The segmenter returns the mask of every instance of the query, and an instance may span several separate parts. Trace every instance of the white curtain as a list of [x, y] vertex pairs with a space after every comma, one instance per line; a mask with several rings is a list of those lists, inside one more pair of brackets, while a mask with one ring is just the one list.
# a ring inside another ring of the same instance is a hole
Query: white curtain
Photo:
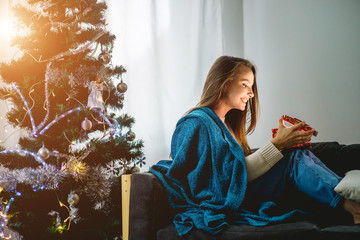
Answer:
[[[127, 0], [107, 1], [109, 8], [107, 16], [110, 30], [117, 38], [115, 43], [112, 62], [115, 64], [124, 65], [128, 72], [124, 75], [124, 81], [128, 86], [128, 90], [125, 94], [124, 111], [135, 117], [135, 123], [133, 129], [139, 139], [144, 141], [147, 164], [141, 170], [146, 172], [151, 165], [162, 159], [169, 159], [171, 137], [178, 119], [189, 109], [197, 104], [201, 95], [202, 87], [208, 71], [215, 59], [224, 54], [224, 47], [231, 46], [235, 48], [237, 44], [230, 41], [224, 41], [223, 14], [235, 10], [230, 7], [224, 12], [224, 2], [220, 0]], [[237, 33], [241, 27], [242, 12], [238, 12], [238, 16], [233, 15], [231, 19], [225, 18], [226, 22], [238, 18], [239, 22], [235, 22], [230, 31]], [[240, 1], [228, 1], [237, 6], [242, 6]], [[235, 42], [242, 43], [241, 39], [234, 39]]]

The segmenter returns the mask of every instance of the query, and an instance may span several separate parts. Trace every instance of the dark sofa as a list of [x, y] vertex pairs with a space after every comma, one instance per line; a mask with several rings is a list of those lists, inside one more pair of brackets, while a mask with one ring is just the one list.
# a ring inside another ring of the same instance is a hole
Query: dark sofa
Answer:
[[[129, 240], [174, 240], [187, 239], [191, 240], [200, 239], [213, 240], [211, 239], [233, 240], [274, 239], [278, 240], [283, 239], [326, 239], [340, 237], [345, 240], [354, 239], [360, 239], [360, 225], [356, 225], [352, 224], [352, 217], [348, 214], [338, 210], [330, 211], [325, 210], [320, 216], [312, 215], [309, 217], [295, 221], [259, 227], [244, 225], [232, 225], [219, 235], [214, 236], [198, 229], [183, 237], [179, 237], [172, 222], [174, 214], [168, 203], [165, 190], [159, 180], [152, 173], [137, 173], [132, 175], [131, 180], [130, 203], [129, 230]], [[360, 169], [360, 144], [356, 144], [346, 145], [335, 142], [323, 142], [319, 143], [313, 143], [312, 152], [316, 155], [331, 169], [342, 177], [348, 171], [354, 169]], [[310, 200], [304, 198], [304, 203]]]

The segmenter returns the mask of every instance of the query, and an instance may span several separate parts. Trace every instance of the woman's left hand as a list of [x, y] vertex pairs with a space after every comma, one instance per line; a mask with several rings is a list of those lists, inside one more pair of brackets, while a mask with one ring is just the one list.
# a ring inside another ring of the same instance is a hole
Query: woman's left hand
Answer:
[[291, 127], [285, 127], [282, 122], [282, 118], [279, 121], [279, 126], [278, 131], [276, 135], [272, 140], [272, 143], [280, 150], [300, 144], [304, 144], [310, 141], [313, 134], [315, 130], [314, 129], [307, 131], [300, 131], [300, 129], [304, 127], [306, 124], [305, 122], [298, 123]]

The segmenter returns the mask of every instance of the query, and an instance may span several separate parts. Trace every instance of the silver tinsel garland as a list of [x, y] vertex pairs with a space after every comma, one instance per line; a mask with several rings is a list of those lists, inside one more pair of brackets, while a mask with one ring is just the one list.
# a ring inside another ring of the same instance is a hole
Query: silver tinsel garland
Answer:
[[24, 184], [32, 187], [33, 191], [46, 190], [61, 190], [60, 186], [65, 177], [71, 176], [76, 180], [81, 180], [84, 186], [80, 189], [77, 189], [78, 192], [87, 196], [92, 200], [95, 209], [99, 209], [99, 203], [106, 203], [110, 201], [109, 196], [114, 179], [119, 175], [119, 171], [115, 172], [103, 167], [89, 167], [83, 164], [83, 168], [80, 172], [78, 167], [75, 171], [74, 169], [76, 164], [81, 164], [81, 160], [69, 165], [64, 165], [61, 169], [57, 169], [54, 165], [47, 165], [35, 168], [9, 169], [0, 164], [0, 179], [2, 190], [9, 192], [15, 192], [18, 184]]
[[15, 191], [18, 184], [25, 184], [31, 186], [35, 191], [41, 189], [53, 190], [58, 188], [59, 184], [65, 176], [67, 172], [58, 170], [52, 165], [47, 165], [36, 168], [31, 168], [13, 169], [13, 170], [3, 167], [5, 166], [0, 165], [0, 180], [2, 188], [6, 191]]

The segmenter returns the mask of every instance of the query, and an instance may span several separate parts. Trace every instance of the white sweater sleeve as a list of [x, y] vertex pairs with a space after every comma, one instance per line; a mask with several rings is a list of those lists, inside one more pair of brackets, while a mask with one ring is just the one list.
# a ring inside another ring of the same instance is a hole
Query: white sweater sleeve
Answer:
[[282, 153], [273, 145], [271, 141], [268, 142], [268, 143], [253, 153], [245, 157], [246, 166], [247, 174], [247, 181], [249, 182], [259, 177], [269, 170], [269, 169], [283, 157]]

